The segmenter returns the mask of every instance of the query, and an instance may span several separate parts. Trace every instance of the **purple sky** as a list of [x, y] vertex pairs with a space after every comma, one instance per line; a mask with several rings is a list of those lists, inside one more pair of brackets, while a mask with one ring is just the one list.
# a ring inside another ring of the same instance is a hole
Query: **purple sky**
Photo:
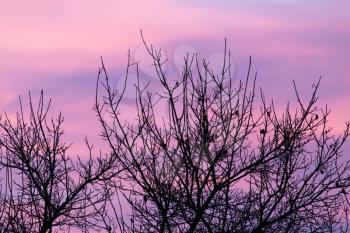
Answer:
[[[263, 87], [268, 98], [274, 98], [281, 106], [288, 100], [295, 101], [291, 82], [295, 79], [305, 99], [310, 94], [312, 82], [323, 76], [319, 94], [321, 105], [328, 104], [332, 110], [331, 123], [339, 133], [350, 118], [350, 109], [348, 105], [350, 98], [350, 28], [349, 0], [324, 0], [260, 0], [222, 1], [196, 0], [162, 1], [158, 0], [140, 1], [130, 0], [126, 1], [110, 0], [99, 1], [85, 0], [72, 0], [50, 1], [42, 0], [17, 2], [0, 0], [0, 109], [14, 114], [18, 107], [18, 93], [25, 97], [30, 89], [36, 95], [42, 89], [53, 99], [53, 111], [62, 111], [66, 117], [65, 125], [67, 138], [74, 143], [72, 148], [75, 153], [84, 153], [83, 139], [86, 134], [94, 143], [98, 141], [97, 121], [92, 109], [96, 76], [99, 65], [99, 57], [103, 56], [117, 87], [124, 70], [127, 60], [127, 53], [130, 48], [133, 61], [140, 61], [143, 81], [153, 83], [157, 88], [157, 82], [147, 62], [148, 58], [143, 51], [139, 30], [143, 30], [146, 40], [161, 47], [169, 60], [167, 70], [169, 77], [176, 79], [182, 54], [187, 50], [197, 51], [201, 58], [207, 58], [213, 63], [218, 63], [223, 52], [224, 38], [228, 38], [228, 46], [231, 50], [235, 71], [235, 80], [242, 78], [247, 69], [249, 55], [253, 56], [254, 69], [258, 71], [258, 85]], [[134, 109], [125, 107], [129, 115]], [[132, 89], [126, 96], [132, 98]]]

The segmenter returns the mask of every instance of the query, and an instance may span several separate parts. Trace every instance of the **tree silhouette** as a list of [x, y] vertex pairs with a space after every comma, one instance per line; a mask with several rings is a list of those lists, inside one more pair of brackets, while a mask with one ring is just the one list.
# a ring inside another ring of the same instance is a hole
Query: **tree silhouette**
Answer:
[[[135, 87], [136, 124], [123, 119], [120, 115], [127, 79], [121, 91], [114, 88], [103, 61], [98, 75], [94, 110], [101, 125], [101, 136], [109, 145], [108, 153], [95, 155], [92, 146], [86, 141], [88, 156], [73, 158], [68, 155], [69, 145], [63, 142], [63, 116], [50, 117], [50, 101], [45, 102], [42, 92], [36, 107], [29, 93], [29, 110], [27, 115], [20, 98], [20, 110], [14, 119], [3, 113], [0, 118], [0, 232], [69, 232], [75, 229], [85, 232], [188, 232], [226, 233], [230, 232], [347, 232], [349, 207], [347, 196], [350, 184], [350, 161], [342, 156], [342, 147], [349, 135], [349, 122], [342, 134], [334, 134], [328, 125], [329, 109], [317, 106], [317, 91], [321, 82], [314, 83], [310, 100], [303, 101], [294, 82], [297, 106], [294, 110], [288, 104], [283, 112], [276, 109], [273, 102], [266, 101], [264, 92], [256, 88], [256, 73], [252, 75], [250, 59], [246, 78], [236, 83], [231, 80], [230, 52], [225, 47], [221, 73], [214, 73], [206, 60], [201, 61], [196, 55], [185, 57], [182, 75], [178, 80], [170, 81], [163, 67], [162, 52], [144, 42], [164, 91], [153, 93], [141, 87], [139, 79]], [[167, 111], [163, 116], [154, 109], [162, 101], [166, 103]], [[132, 64], [129, 57], [126, 78], [131, 68], [135, 67], [139, 78], [138, 63]]]
[[[305, 102], [301, 98], [294, 83], [298, 107], [294, 111], [288, 105], [283, 113], [278, 113], [273, 102], [266, 101], [262, 90], [256, 91], [256, 73], [252, 75], [250, 61], [246, 78], [234, 85], [230, 72], [230, 52], [225, 48], [221, 74], [213, 73], [206, 61], [200, 61], [196, 55], [185, 57], [182, 75], [176, 83], [169, 80], [163, 68], [162, 53], [149, 44], [144, 43], [151, 57], [160, 82], [165, 91], [160, 93], [153, 93], [136, 83], [137, 123], [133, 124], [122, 119], [120, 113], [125, 87], [121, 90], [114, 89], [103, 62], [98, 75], [95, 110], [102, 127], [102, 136], [108, 143], [112, 154], [117, 154], [118, 164], [124, 169], [115, 179], [117, 192], [124, 197], [131, 209], [130, 215], [115, 212], [121, 232], [316, 232], [346, 232], [348, 228], [347, 224], [348, 204], [346, 195], [349, 190], [349, 160], [341, 157], [342, 153], [341, 149], [349, 134], [349, 122], [342, 135], [333, 134], [328, 124], [329, 109], [317, 107], [317, 91], [319, 87], [319, 80], [313, 87], [311, 98]], [[167, 120], [163, 117], [162, 124], [156, 122], [162, 117], [154, 110], [159, 101], [165, 101], [167, 105]], [[139, 76], [137, 64], [132, 64], [129, 57], [126, 76], [134, 65]], [[122, 206], [118, 195], [119, 205], [116, 200], [110, 204]]]
[[50, 102], [45, 103], [42, 91], [36, 108], [30, 96], [29, 115], [25, 114], [20, 100], [20, 110], [15, 119], [11, 119], [6, 113], [0, 117], [0, 138], [1, 158], [0, 162], [4, 178], [1, 183], [0, 210], [0, 232], [54, 232], [69, 231], [73, 226], [85, 232], [89, 229], [107, 229], [109, 220], [104, 216], [106, 203], [110, 194], [106, 184], [119, 170], [114, 156], [92, 158], [92, 148], [86, 140], [90, 154], [88, 158], [84, 160], [80, 158], [73, 160], [67, 154], [68, 145], [62, 142], [63, 128], [62, 130], [63, 117], [60, 113], [56, 118], [48, 118]]

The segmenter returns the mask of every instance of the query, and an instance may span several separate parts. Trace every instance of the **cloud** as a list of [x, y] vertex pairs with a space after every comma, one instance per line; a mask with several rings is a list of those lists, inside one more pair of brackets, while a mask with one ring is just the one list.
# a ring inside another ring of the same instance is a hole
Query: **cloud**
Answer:
[[[236, 71], [236, 79], [244, 78], [247, 70], [249, 54], [253, 56], [253, 68], [258, 71], [258, 84], [264, 87], [269, 97], [280, 101], [281, 105], [287, 101], [294, 98], [292, 88], [292, 79], [295, 79], [304, 93], [309, 93], [312, 82], [323, 76], [320, 92], [321, 99], [334, 108], [334, 124], [339, 126], [348, 115], [344, 108], [350, 98], [349, 94], [350, 82], [348, 77], [350, 64], [349, 44], [350, 36], [350, 22], [347, 10], [350, 2], [338, 0], [332, 5], [327, 1], [278, 1], [273, 0], [225, 1], [162, 1], [158, 0], [142, 1], [122, 1], [108, 0], [100, 2], [89, 0], [66, 0], [53, 2], [41, 0], [16, 4], [10, 1], [2, 2], [0, 18], [1, 37], [0, 42], [0, 105], [3, 110], [15, 110], [19, 93], [26, 95], [30, 89], [37, 92], [44, 88], [54, 102], [55, 110], [62, 110], [67, 116], [67, 131], [73, 136], [69, 139], [81, 141], [83, 134], [96, 135], [97, 127], [85, 128], [95, 120], [91, 111], [97, 72], [99, 65], [99, 57], [103, 55], [107, 68], [114, 79], [120, 79], [126, 66], [128, 49], [133, 53], [142, 43], [139, 32], [142, 28], [147, 41], [158, 44], [163, 47], [169, 61], [167, 74], [173, 79], [177, 78], [179, 63], [173, 60], [176, 48], [184, 44], [196, 50], [204, 58], [223, 51], [223, 39], [227, 37]], [[154, 80], [148, 72], [141, 72], [146, 82]]]

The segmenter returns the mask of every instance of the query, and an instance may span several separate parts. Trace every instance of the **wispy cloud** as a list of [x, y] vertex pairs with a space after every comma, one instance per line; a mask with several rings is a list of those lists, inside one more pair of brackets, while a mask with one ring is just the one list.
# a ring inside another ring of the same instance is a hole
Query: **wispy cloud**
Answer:
[[203, 58], [222, 51], [224, 38], [227, 38], [237, 70], [237, 78], [244, 76], [249, 55], [253, 55], [254, 66], [259, 72], [259, 82], [267, 91], [269, 97], [277, 98], [283, 103], [292, 97], [291, 80], [295, 79], [305, 93], [309, 90], [312, 82], [323, 76], [320, 92], [321, 99], [333, 106], [334, 124], [340, 127], [349, 114], [344, 107], [350, 100], [349, 92], [350, 84], [349, 77], [350, 57], [349, 50], [350, 30], [349, 1], [301, 1], [297, 0], [279, 1], [274, 0], [204, 1], [162, 1], [158, 0], [144, 1], [122, 1], [108, 0], [100, 2], [89, 0], [66, 0], [53, 2], [42, 0], [26, 1], [19, 4], [9, 1], [2, 1], [0, 12], [0, 105], [3, 110], [15, 110], [18, 93], [25, 94], [30, 90], [45, 89], [59, 109], [64, 111], [67, 116], [67, 131], [74, 135], [71, 139], [77, 138], [85, 134], [96, 135], [97, 126], [88, 128], [82, 133], [84, 126], [92, 123], [94, 113], [90, 112], [100, 55], [104, 57], [113, 77], [117, 79], [122, 75], [126, 63], [128, 49], [134, 54], [135, 49], [141, 44], [139, 30], [143, 29], [147, 41], [157, 43], [163, 47], [169, 61], [169, 75], [173, 77], [178, 75], [173, 54], [177, 47], [187, 44], [196, 49]]

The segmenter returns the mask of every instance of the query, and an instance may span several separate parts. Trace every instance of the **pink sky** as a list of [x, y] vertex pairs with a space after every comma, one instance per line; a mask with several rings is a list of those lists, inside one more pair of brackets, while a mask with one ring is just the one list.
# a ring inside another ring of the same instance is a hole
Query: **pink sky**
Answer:
[[[236, 72], [235, 80], [241, 79], [246, 71], [249, 55], [253, 56], [254, 67], [258, 72], [258, 85], [263, 87], [268, 97], [276, 99], [279, 104], [285, 104], [287, 100], [295, 101], [291, 81], [295, 79], [306, 99], [311, 89], [311, 85], [319, 76], [323, 76], [319, 95], [321, 104], [327, 103], [332, 110], [331, 123], [338, 132], [344, 127], [346, 121], [350, 120], [350, 110], [348, 106], [350, 97], [350, 26], [349, 1], [341, 0], [324, 1], [278, 0], [202, 1], [196, 0], [162, 1], [158, 0], [140, 1], [130, 0], [126, 1], [110, 0], [99, 1], [85, 0], [72, 0], [50, 1], [42, 0], [17, 2], [0, 0], [0, 110], [13, 113], [17, 110], [19, 93], [25, 97], [30, 89], [36, 95], [42, 88], [52, 98], [54, 111], [62, 111], [66, 117], [65, 126], [68, 140], [74, 142], [73, 149], [75, 153], [84, 153], [83, 139], [86, 134], [93, 142], [98, 142], [97, 120], [92, 109], [96, 76], [99, 65], [99, 57], [103, 56], [117, 86], [123, 73], [127, 59], [127, 50], [131, 49], [133, 60], [148, 61], [140, 47], [141, 41], [139, 30], [142, 29], [147, 40], [162, 47], [168, 60], [168, 75], [176, 79], [178, 63], [184, 48], [190, 48], [198, 52], [202, 58], [211, 58], [215, 63], [223, 50], [223, 43], [226, 36], [232, 54]], [[143, 77], [145, 82], [151, 81], [157, 89], [157, 82], [147, 64], [143, 63]]]

